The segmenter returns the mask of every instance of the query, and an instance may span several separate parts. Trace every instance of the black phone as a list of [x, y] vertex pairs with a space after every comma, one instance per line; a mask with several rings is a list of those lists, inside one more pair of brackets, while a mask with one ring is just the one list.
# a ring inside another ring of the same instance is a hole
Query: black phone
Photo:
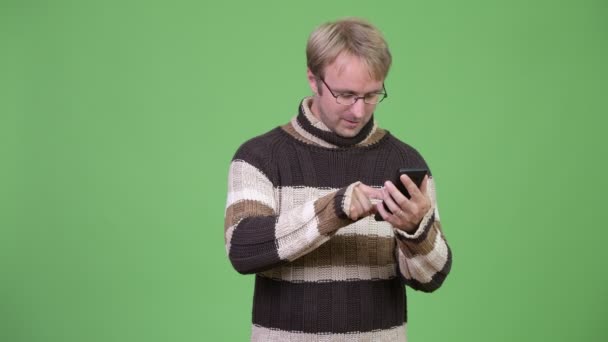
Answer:
[[[400, 178], [401, 175], [406, 174], [419, 188], [424, 178], [428, 173], [428, 169], [419, 169], [399, 168], [396, 177], [392, 181], [398, 190], [407, 198], [411, 198], [410, 194], [401, 181]], [[380, 213], [376, 213], [374, 217], [376, 221], [384, 221]], [[387, 204], [383, 202], [384, 207], [387, 212], [392, 213], [386, 205]]]

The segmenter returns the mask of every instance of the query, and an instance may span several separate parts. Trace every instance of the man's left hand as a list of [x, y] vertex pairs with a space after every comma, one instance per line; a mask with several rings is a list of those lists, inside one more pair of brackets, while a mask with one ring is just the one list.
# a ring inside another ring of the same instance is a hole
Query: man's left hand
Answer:
[[414, 233], [425, 215], [431, 207], [431, 200], [427, 194], [428, 174], [423, 180], [419, 189], [416, 185], [408, 176], [404, 174], [399, 178], [409, 193], [411, 197], [408, 199], [397, 189], [393, 183], [389, 181], [385, 182], [384, 188], [382, 189], [383, 199], [392, 214], [386, 211], [382, 203], [377, 203], [377, 210], [385, 221], [389, 222], [392, 226], [408, 233]]

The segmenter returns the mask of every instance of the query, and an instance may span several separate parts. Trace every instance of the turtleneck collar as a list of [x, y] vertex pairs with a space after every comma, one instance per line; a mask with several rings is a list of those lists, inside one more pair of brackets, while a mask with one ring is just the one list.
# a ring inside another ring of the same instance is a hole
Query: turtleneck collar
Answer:
[[342, 137], [333, 132], [321, 121], [314, 116], [310, 108], [313, 98], [308, 97], [303, 99], [299, 107], [298, 115], [292, 120], [292, 124], [297, 131], [312, 142], [327, 147], [346, 147], [358, 145], [362, 143], [376, 131], [376, 127], [373, 116], [355, 137]]

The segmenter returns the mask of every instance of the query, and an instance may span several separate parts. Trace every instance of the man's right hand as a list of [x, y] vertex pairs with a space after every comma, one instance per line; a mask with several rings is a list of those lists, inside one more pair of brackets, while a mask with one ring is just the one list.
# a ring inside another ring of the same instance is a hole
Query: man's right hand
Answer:
[[355, 185], [355, 186], [351, 195], [351, 200], [350, 204], [349, 217], [352, 220], [356, 220], [376, 213], [377, 209], [375, 205], [372, 203], [372, 199], [382, 200], [382, 190], [373, 188], [362, 183]]

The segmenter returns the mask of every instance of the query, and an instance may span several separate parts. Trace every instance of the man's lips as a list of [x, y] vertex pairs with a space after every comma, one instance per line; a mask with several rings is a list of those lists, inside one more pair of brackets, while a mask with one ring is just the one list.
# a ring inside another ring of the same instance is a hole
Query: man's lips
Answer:
[[346, 124], [348, 126], [352, 127], [356, 127], [361, 122], [347, 119], [343, 119], [343, 120]]

